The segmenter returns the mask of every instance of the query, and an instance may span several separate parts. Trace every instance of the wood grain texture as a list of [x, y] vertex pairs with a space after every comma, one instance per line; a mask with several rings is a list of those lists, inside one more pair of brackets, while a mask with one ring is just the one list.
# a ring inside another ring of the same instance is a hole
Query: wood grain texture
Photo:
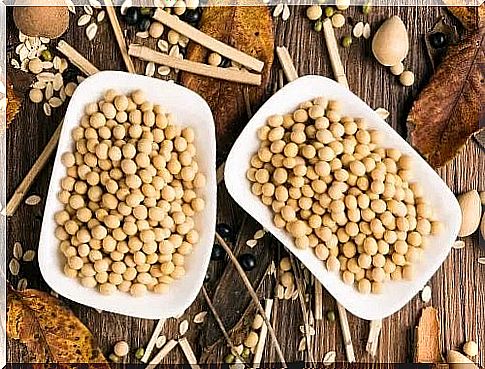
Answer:
[[[374, 30], [389, 15], [399, 15], [408, 27], [411, 44], [405, 67], [414, 70], [417, 82], [410, 88], [403, 88], [394, 76], [372, 58], [370, 40], [356, 40], [350, 49], [339, 48], [351, 90], [374, 108], [383, 107], [390, 111], [389, 123], [402, 135], [406, 135], [405, 119], [418, 92], [429, 79], [431, 71], [422, 37], [444, 11], [437, 7], [378, 7], [367, 17]], [[433, 292], [431, 304], [439, 311], [442, 336], [441, 347], [443, 353], [450, 348], [460, 349], [464, 341], [474, 338], [480, 345], [478, 361], [483, 367], [485, 361], [484, 336], [485, 322], [485, 268], [476, 263], [478, 256], [484, 256], [485, 249], [479, 247], [479, 237], [476, 233], [466, 239], [466, 248], [454, 250], [429, 283]], [[11, 196], [16, 187], [35, 161], [54, 131], [64, 112], [61, 108], [52, 117], [46, 118], [39, 107], [24, 100], [24, 108], [7, 132], [7, 199]], [[424, 305], [418, 295], [400, 311], [384, 321], [377, 355], [374, 360], [364, 351], [370, 324], [349, 314], [349, 320], [357, 362], [410, 362], [413, 356], [412, 336]], [[275, 45], [287, 47], [296, 64], [299, 75], [316, 74], [333, 77], [322, 33], [315, 33], [304, 15], [305, 7], [291, 7], [292, 15], [288, 21], [275, 20]], [[123, 339], [134, 349], [146, 345], [156, 322], [99, 312], [63, 299], [94, 333], [104, 353], [109, 354], [115, 341]], [[106, 21], [101, 25], [94, 42], [89, 42], [72, 17], [70, 30], [64, 38], [101, 69], [125, 69], [110, 24]], [[485, 160], [477, 144], [472, 139], [458, 157], [438, 172], [456, 194], [472, 189], [485, 190]], [[306, 354], [296, 351], [301, 335], [298, 328], [303, 322], [298, 301], [275, 301], [272, 322], [288, 362], [303, 360]], [[14, 241], [20, 241], [26, 249], [37, 249], [44, 203], [31, 208], [22, 203], [16, 214], [8, 222], [7, 258], [11, 258]], [[338, 362], [345, 360], [344, 346], [338, 322], [332, 323], [325, 320], [315, 322], [316, 334], [313, 340], [313, 355], [320, 362], [327, 351], [336, 350]], [[218, 219], [249, 236], [259, 227], [252, 221], [241, 229], [243, 212], [229, 197], [222, 184], [218, 196]], [[41, 278], [37, 263], [22, 263], [20, 277], [9, 277], [14, 284], [22, 277], [28, 277], [30, 287], [50, 291]], [[164, 331], [168, 338], [177, 337], [178, 323], [185, 318], [191, 321], [195, 314], [207, 308], [201, 295], [181, 319], [167, 319]], [[231, 269], [227, 262], [212, 262], [209, 271], [212, 279], [205, 285], [209, 293], [213, 295], [226, 268]], [[188, 337], [197, 358], [203, 353], [198, 341], [205, 335], [206, 326], [191, 323]], [[39, 194], [45, 198], [52, 168], [52, 162], [43, 171], [28, 193]], [[8, 341], [8, 362], [23, 362], [28, 356], [24, 347], [17, 342]], [[166, 364], [186, 363], [181, 349], [176, 348], [162, 362]], [[264, 244], [260, 243], [253, 252], [262, 253], [271, 247], [278, 256], [282, 251], [268, 238]], [[325, 311], [337, 309], [333, 299], [324, 289], [323, 300]], [[278, 66], [276, 62], [271, 71], [270, 92], [278, 85]], [[276, 360], [275, 351], [268, 343], [263, 357], [264, 363]], [[350, 8], [345, 14], [356, 21], [365, 19], [359, 9]], [[221, 360], [229, 352], [224, 342], [213, 354]], [[343, 29], [335, 30], [339, 39], [352, 30], [348, 23]], [[144, 64], [136, 59], [135, 68], [139, 73], [144, 71]], [[17, 37], [16, 32], [9, 32], [7, 43], [13, 43]], [[132, 351], [126, 361], [137, 364]], [[10, 16], [7, 30], [15, 30]], [[134, 42], [134, 32], [130, 30], [127, 39]], [[240, 246], [241, 252], [250, 252], [249, 248]], [[240, 278], [232, 271], [234, 282]], [[230, 290], [232, 286], [219, 287]]]

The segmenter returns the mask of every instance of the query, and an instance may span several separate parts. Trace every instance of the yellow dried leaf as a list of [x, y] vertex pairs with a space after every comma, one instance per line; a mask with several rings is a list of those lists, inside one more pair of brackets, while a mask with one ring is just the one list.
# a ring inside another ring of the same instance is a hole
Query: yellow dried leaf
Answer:
[[442, 362], [443, 360], [440, 350], [440, 326], [438, 316], [438, 311], [432, 307], [424, 308], [416, 330], [415, 363], [435, 363]]
[[7, 93], [6, 97], [7, 97], [6, 120], [6, 124], [7, 128], [8, 126], [13, 120], [19, 111], [21, 106], [21, 100], [16, 94], [11, 83], [7, 82]]
[[98, 363], [89, 367], [100, 369], [109, 369], [107, 361], [96, 344], [93, 336], [86, 326], [76, 317], [72, 311], [62, 304], [59, 300], [47, 293], [31, 289], [20, 292], [15, 290], [10, 287], [7, 296], [7, 334], [9, 338], [19, 340], [25, 344], [31, 356], [31, 362], [40, 363]]

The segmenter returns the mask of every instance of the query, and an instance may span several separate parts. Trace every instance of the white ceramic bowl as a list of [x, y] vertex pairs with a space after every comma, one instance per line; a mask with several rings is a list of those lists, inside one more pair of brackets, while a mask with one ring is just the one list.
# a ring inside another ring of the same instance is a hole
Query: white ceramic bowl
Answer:
[[[41, 271], [45, 280], [54, 291], [73, 301], [99, 309], [136, 317], [151, 319], [174, 317], [187, 309], [195, 299], [202, 285], [210, 258], [213, 243], [216, 218], [216, 174], [215, 169], [216, 149], [214, 121], [209, 106], [200, 96], [190, 90], [170, 82], [122, 72], [107, 71], [99, 73], [85, 80], [78, 88], [72, 98], [66, 113], [52, 174], [41, 233], [38, 257]], [[206, 209], [195, 217], [196, 228], [200, 234], [200, 242], [195, 246], [192, 254], [186, 258], [186, 275], [171, 285], [168, 293], [164, 295], [149, 293], [144, 297], [136, 298], [127, 293], [117, 292], [110, 296], [101, 295], [97, 290], [83, 287], [78, 279], [71, 279], [64, 275], [63, 270], [65, 259], [59, 250], [59, 244], [54, 235], [55, 226], [54, 213], [63, 207], [57, 199], [57, 194], [60, 190], [60, 181], [65, 175], [65, 169], [60, 161], [62, 153], [73, 150], [73, 141], [70, 134], [73, 128], [78, 126], [85, 106], [102, 98], [104, 90], [114, 88], [125, 94], [137, 89], [145, 91], [148, 100], [166, 107], [168, 111], [175, 114], [177, 124], [193, 127], [196, 133], [197, 158], [200, 169], [207, 177], [207, 186], [203, 196], [206, 202]]]
[[[294, 255], [298, 257], [340, 304], [353, 314], [367, 320], [381, 319], [390, 315], [402, 308], [410, 299], [417, 294], [445, 260], [457, 235], [461, 222], [461, 212], [455, 197], [435, 171], [421, 158], [419, 154], [366, 104], [350, 91], [332, 80], [318, 76], [307, 76], [300, 78], [284, 87], [267, 101], [249, 122], [235, 143], [229, 155], [225, 169], [225, 183], [229, 192], [239, 205], [287, 247]], [[397, 282], [393, 281], [386, 282], [382, 294], [363, 295], [354, 288], [343, 283], [339, 275], [327, 271], [322, 261], [316, 258], [312, 250], [302, 250], [295, 247], [292, 237], [285, 231], [274, 227], [272, 210], [264, 205], [259, 198], [251, 193], [249, 182], [246, 178], [246, 172], [249, 167], [250, 158], [258, 149], [257, 129], [265, 124], [266, 118], [274, 114], [284, 114], [294, 111], [299, 103], [318, 96], [322, 96], [343, 102], [343, 113], [348, 116], [365, 118], [369, 123], [369, 127], [383, 131], [385, 147], [397, 148], [414, 159], [414, 180], [422, 184], [428, 199], [437, 217], [444, 224], [444, 230], [440, 235], [429, 237], [429, 245], [424, 251], [423, 259], [416, 267], [416, 278], [412, 281]]]

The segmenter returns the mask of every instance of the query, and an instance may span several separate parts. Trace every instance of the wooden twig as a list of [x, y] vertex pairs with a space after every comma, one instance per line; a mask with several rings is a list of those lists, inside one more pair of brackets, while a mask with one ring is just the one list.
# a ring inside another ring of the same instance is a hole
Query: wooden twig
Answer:
[[167, 342], [161, 349], [153, 359], [145, 368], [146, 369], [154, 369], [172, 349], [176, 346], [178, 342], [176, 340], [172, 339]]
[[[259, 335], [259, 339], [254, 353], [253, 362], [253, 368], [259, 368], [264, 350], [268, 331], [266, 325], [262, 325]], [[265, 314], [268, 319], [271, 319], [272, 310], [274, 301], [273, 299], [265, 299]]]
[[131, 59], [128, 53], [125, 39], [118, 20], [115, 9], [111, 0], [105, 0], [104, 2], [106, 6], [106, 10], [111, 24], [118, 44], [119, 48], [127, 69], [128, 73], [136, 73], [135, 68]]
[[291, 57], [286, 47], [277, 47], [276, 50], [277, 55], [284, 73], [289, 83], [299, 78], [295, 67], [291, 59]]
[[244, 359], [238, 354], [238, 351], [228, 333], [224, 326], [224, 325], [207, 292], [204, 286], [202, 286], [201, 290], [205, 300], [208, 306], [212, 313], [214, 318], [225, 338], [227, 343], [231, 349], [231, 352], [243, 363], [244, 363]]
[[337, 306], [339, 315], [339, 319], [342, 332], [343, 336], [347, 359], [349, 363], [355, 362], [355, 356], [351, 337], [347, 314], [345, 309], [341, 304], [337, 302]]
[[315, 361], [311, 347], [311, 338], [308, 330], [309, 325], [310, 327], [308, 311], [306, 307], [305, 298], [305, 289], [304, 282], [302, 282], [303, 278], [301, 274], [301, 270], [299, 265], [292, 254], [290, 252], [290, 260], [292, 268], [294, 272], [295, 280], [298, 292], [299, 300], [304, 322], [304, 332], [305, 336], [308, 355], [311, 364], [314, 365]]
[[76, 66], [81, 72], [88, 76], [98, 73], [99, 69], [97, 68], [64, 40], [60, 40], [57, 46], [57, 50], [66, 56], [70, 62]]
[[314, 316], [315, 320], [322, 320], [323, 318], [323, 289], [321, 284], [317, 279], [313, 277], [314, 281]]
[[376, 355], [378, 344], [379, 337], [382, 326], [382, 320], [372, 320], [370, 323], [370, 329], [368, 338], [366, 346], [366, 351], [373, 357], [377, 356]]
[[277, 354], [282, 366], [286, 368], [287, 367], [286, 362], [279, 343], [274, 330], [269, 320], [266, 316], [263, 308], [260, 303], [259, 299], [246, 274], [239, 263], [237, 259], [234, 255], [232, 251], [222, 237], [216, 232], [215, 234], [216, 238], [219, 243], [225, 250], [236, 269], [247, 289], [258, 311], [263, 318], [264, 321], [267, 326], [269, 332], [276, 350]]
[[263, 71], [264, 64], [263, 62], [222, 42], [202, 32], [186, 23], [171, 15], [159, 8], [154, 14], [153, 18], [175, 31], [185, 36], [191, 40], [210, 50], [211, 50], [252, 70], [259, 72]]
[[190, 344], [187, 339], [184, 337], [180, 339], [179, 340], [179, 344], [181, 348], [184, 353], [187, 360], [189, 364], [192, 369], [200, 369], [201, 367], [197, 364], [197, 360]]
[[150, 357], [154, 347], [155, 347], [156, 341], [160, 335], [161, 332], [164, 326], [166, 319], [160, 319], [157, 323], [157, 324], [147, 345], [145, 352], [143, 356], [140, 360], [144, 363], [147, 363]]
[[156, 51], [147, 47], [135, 44], [131, 44], [128, 51], [129, 55], [147, 61], [192, 73], [218, 79], [252, 85], [261, 85], [261, 75], [252, 73], [245, 70], [238, 70], [227, 68], [223, 68], [174, 57]]
[[12, 216], [15, 212], [37, 176], [42, 170], [52, 154], [56, 148], [61, 133], [63, 122], [61, 122], [57, 128], [41, 154], [15, 191], [13, 195], [9, 201], [6, 206], [5, 211], [6, 216]]
[[348, 82], [345, 73], [343, 65], [339, 54], [337, 41], [335, 35], [333, 27], [330, 18], [326, 18], [323, 22], [323, 28], [327, 49], [329, 56], [334, 76], [337, 81], [341, 84], [349, 88]]

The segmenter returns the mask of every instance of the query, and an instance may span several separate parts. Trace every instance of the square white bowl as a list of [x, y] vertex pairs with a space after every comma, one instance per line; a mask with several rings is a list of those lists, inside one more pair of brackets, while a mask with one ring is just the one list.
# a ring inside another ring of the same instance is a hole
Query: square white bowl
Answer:
[[[229, 192], [239, 205], [289, 249], [315, 276], [338, 302], [354, 315], [367, 320], [382, 319], [398, 311], [419, 292], [440, 266], [446, 258], [457, 235], [461, 222], [461, 212], [456, 198], [439, 176], [413, 148], [363, 101], [347, 89], [334, 81], [320, 76], [304, 76], [285, 86], [268, 100], [252, 118], [235, 143], [227, 159], [225, 169], [225, 183]], [[413, 180], [422, 184], [427, 198], [440, 222], [444, 225], [444, 231], [439, 235], [429, 237], [428, 245], [424, 251], [422, 261], [416, 265], [416, 278], [412, 281], [390, 281], [385, 283], [383, 293], [365, 295], [358, 292], [354, 287], [344, 284], [339, 274], [328, 272], [323, 263], [314, 254], [313, 250], [302, 250], [295, 247], [292, 237], [284, 230], [274, 227], [272, 210], [261, 202], [259, 198], [251, 193], [250, 184], [246, 177], [246, 172], [249, 166], [251, 156], [258, 151], [259, 143], [256, 131], [266, 123], [268, 117], [275, 114], [285, 114], [294, 111], [299, 103], [312, 99], [318, 96], [324, 96], [331, 100], [337, 100], [343, 102], [343, 113], [348, 116], [365, 118], [368, 122], [369, 128], [383, 131], [385, 147], [396, 148], [414, 159]]]
[[[148, 77], [121, 72], [108, 71], [97, 73], [80, 84], [72, 97], [66, 113], [57, 151], [49, 189], [41, 232], [38, 256], [41, 272], [45, 280], [54, 291], [71, 300], [94, 308], [140, 318], [153, 319], [173, 317], [185, 311], [195, 299], [202, 285], [210, 259], [213, 244], [216, 220], [217, 185], [216, 180], [216, 152], [215, 129], [212, 113], [205, 100], [192, 91], [176, 84]], [[195, 226], [200, 235], [200, 241], [194, 248], [193, 253], [185, 259], [186, 275], [172, 284], [168, 293], [163, 295], [149, 293], [143, 297], [133, 297], [129, 293], [117, 292], [110, 296], [101, 295], [96, 289], [82, 287], [79, 280], [69, 278], [63, 273], [64, 257], [59, 250], [59, 242], [54, 235], [55, 228], [54, 213], [63, 208], [57, 197], [57, 193], [61, 190], [60, 181], [66, 174], [65, 168], [60, 161], [61, 155], [65, 152], [73, 150], [72, 129], [78, 126], [86, 105], [101, 99], [105, 90], [112, 88], [126, 94], [138, 89], [143, 90], [149, 101], [159, 104], [175, 115], [176, 123], [182, 126], [191, 126], [195, 131], [195, 144], [197, 148], [197, 158], [200, 170], [206, 175], [207, 184], [203, 194], [206, 204], [205, 209], [194, 218]]]

